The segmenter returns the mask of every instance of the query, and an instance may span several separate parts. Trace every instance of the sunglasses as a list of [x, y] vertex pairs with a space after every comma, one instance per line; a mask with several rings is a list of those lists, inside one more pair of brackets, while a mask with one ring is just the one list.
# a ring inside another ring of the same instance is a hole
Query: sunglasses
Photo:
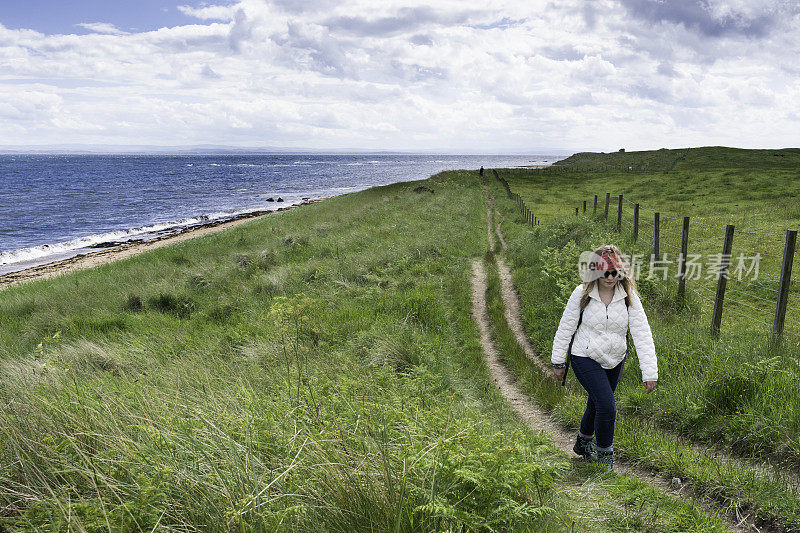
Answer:
[[606, 270], [603, 274], [604, 279], [605, 278], [611, 277], [613, 278], [617, 278], [618, 276], [618, 271], [616, 270]]

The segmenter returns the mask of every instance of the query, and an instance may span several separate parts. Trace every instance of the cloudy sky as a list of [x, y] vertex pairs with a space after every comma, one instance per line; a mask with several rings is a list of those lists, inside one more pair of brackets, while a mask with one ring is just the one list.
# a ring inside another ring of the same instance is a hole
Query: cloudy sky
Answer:
[[0, 145], [220, 145], [262, 147], [540, 153], [549, 150], [608, 150], [717, 145], [748, 147], [800, 146], [800, 3], [796, 0], [591, 0], [543, 1], [249, 0], [138, 0], [134, 3], [102, 0], [27, 0], [0, 4]]

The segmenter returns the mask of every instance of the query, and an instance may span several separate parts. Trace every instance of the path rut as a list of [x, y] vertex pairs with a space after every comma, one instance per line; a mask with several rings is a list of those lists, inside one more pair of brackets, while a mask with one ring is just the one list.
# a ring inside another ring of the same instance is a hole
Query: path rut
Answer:
[[479, 329], [481, 344], [493, 381], [498, 387], [502, 395], [529, 428], [551, 435], [557, 447], [564, 451], [571, 452], [573, 436], [561, 429], [551, 420], [549, 416], [535, 406], [517, 386], [513, 376], [500, 359], [499, 353], [492, 339], [490, 321], [486, 297], [486, 291], [487, 285], [485, 268], [482, 260], [475, 260], [472, 265], [472, 309], [473, 317]]

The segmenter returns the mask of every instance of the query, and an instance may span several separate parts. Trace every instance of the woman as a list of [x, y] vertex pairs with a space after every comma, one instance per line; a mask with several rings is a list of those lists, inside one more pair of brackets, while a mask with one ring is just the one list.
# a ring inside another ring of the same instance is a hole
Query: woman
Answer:
[[[571, 342], [570, 362], [576, 377], [588, 394], [587, 404], [573, 450], [587, 459], [599, 461], [611, 470], [614, 461], [613, 440], [616, 411], [614, 392], [627, 356], [627, 332], [629, 328], [637, 351], [645, 389], [649, 393], [654, 390], [658, 376], [657, 362], [651, 331], [634, 282], [618, 248], [614, 245], [604, 245], [597, 249], [582, 274], [584, 282], [576, 287], [569, 298], [554, 338], [551, 360], [556, 378], [562, 382], [566, 371], [566, 355]], [[596, 447], [592, 441], [596, 435]]]

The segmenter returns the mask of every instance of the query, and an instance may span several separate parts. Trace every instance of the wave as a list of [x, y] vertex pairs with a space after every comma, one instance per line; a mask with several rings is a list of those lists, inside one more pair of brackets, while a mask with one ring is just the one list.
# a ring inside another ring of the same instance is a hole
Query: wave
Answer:
[[85, 236], [62, 242], [0, 252], [0, 266], [24, 263], [26, 268], [31, 263], [44, 264], [48, 258], [73, 256], [89, 249], [114, 247], [132, 241], [147, 239], [215, 222], [221, 222], [255, 213], [275, 210], [279, 207], [287, 207], [301, 202], [297, 201], [286, 201], [274, 207], [268, 207], [254, 208], [230, 212], [215, 212], [186, 218]]
[[[257, 167], [272, 166], [270, 165], [257, 164], [249, 163], [208, 163], [205, 165], [213, 167], [234, 167], [232, 168], [241, 167]], [[195, 165], [193, 163], [189, 163], [185, 165], [190, 167]]]

